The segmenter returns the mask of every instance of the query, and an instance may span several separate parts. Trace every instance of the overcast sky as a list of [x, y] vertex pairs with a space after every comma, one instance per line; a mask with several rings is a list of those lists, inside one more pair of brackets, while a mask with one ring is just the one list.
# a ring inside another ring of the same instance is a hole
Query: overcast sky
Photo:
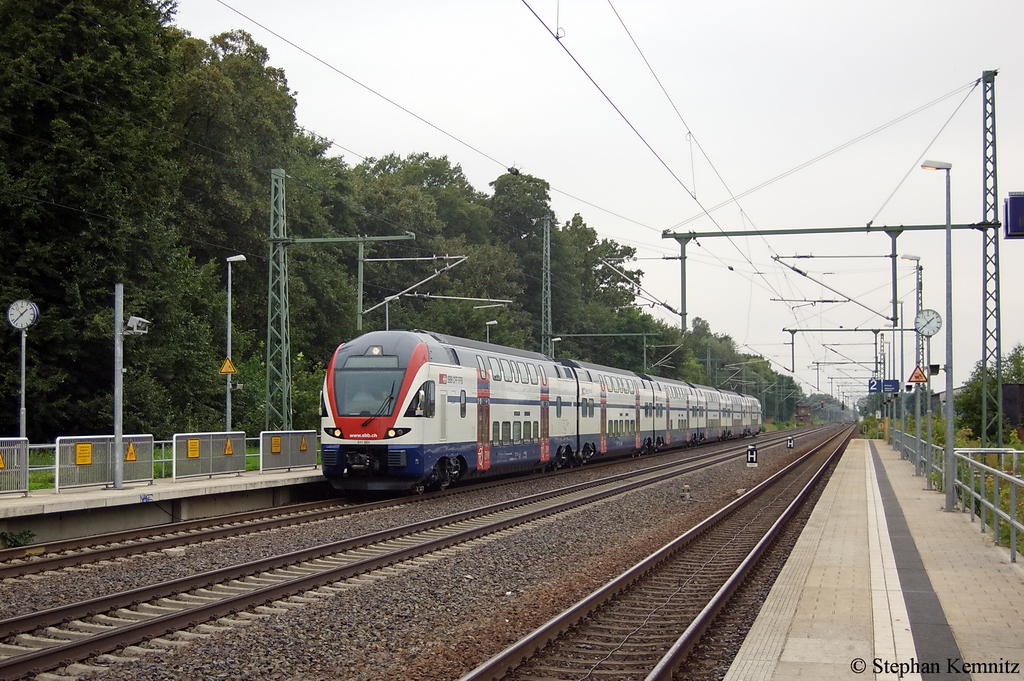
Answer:
[[[767, 356], [776, 370], [793, 369], [787, 329], [882, 328], [891, 325], [891, 240], [883, 231], [850, 235], [757, 236], [754, 230], [945, 224], [945, 173], [919, 169], [923, 159], [951, 162], [953, 224], [982, 221], [983, 88], [973, 86], [985, 70], [996, 70], [999, 211], [1009, 191], [1024, 191], [1024, 65], [1019, 38], [1024, 12], [1021, 0], [864, 0], [855, 4], [812, 0], [475, 0], [292, 0], [178, 0], [177, 24], [199, 38], [241, 28], [269, 50], [271, 65], [283, 68], [298, 102], [298, 124], [336, 143], [333, 151], [354, 166], [366, 157], [426, 152], [458, 163], [479, 191], [511, 165], [551, 183], [553, 207], [561, 223], [578, 213], [600, 236], [636, 247], [646, 289], [673, 308], [680, 309], [680, 273], [677, 241], [663, 238], [664, 230], [687, 232], [751, 231], [751, 237], [703, 237], [687, 245], [687, 312], [733, 338], [742, 350]], [[806, 390], [849, 394], [867, 389], [865, 367], [815, 362], [874, 362], [873, 332], [802, 332], [796, 334], [795, 375]], [[976, 229], [953, 232], [954, 379], [960, 386], [982, 356], [982, 236]], [[1002, 354], [1023, 341], [1024, 242], [1000, 240]], [[945, 314], [945, 233], [905, 231], [897, 242], [898, 252], [920, 256], [924, 274], [924, 306]], [[913, 262], [900, 261], [898, 283], [907, 329], [912, 327], [915, 307]], [[945, 363], [944, 329], [932, 341], [932, 364]], [[904, 381], [914, 368], [913, 335], [907, 333]], [[657, 307], [651, 313], [676, 325], [680, 318]], [[804, 277], [773, 260], [774, 256], [808, 274]], [[850, 298], [856, 303], [802, 302]]]

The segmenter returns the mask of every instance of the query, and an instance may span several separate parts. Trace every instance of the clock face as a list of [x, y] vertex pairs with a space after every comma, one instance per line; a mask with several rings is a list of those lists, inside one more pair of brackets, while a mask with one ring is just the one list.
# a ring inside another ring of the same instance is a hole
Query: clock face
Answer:
[[39, 312], [38, 308], [34, 303], [24, 300], [19, 300], [10, 304], [7, 310], [7, 320], [10, 325], [17, 329], [26, 329], [33, 325], [39, 319]]
[[942, 327], [942, 320], [941, 316], [937, 311], [930, 309], [923, 309], [917, 315], [915, 319], [915, 327], [918, 332], [925, 336], [930, 337], [935, 335]]

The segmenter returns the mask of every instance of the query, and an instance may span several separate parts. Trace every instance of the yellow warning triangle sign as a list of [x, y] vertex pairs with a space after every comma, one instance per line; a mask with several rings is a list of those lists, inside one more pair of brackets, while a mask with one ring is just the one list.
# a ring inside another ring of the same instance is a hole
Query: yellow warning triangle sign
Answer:
[[125, 460], [132, 462], [137, 461], [136, 452], [134, 446], [134, 442], [130, 441], [129, 442], [126, 455]]
[[235, 374], [236, 370], [231, 361], [229, 357], [226, 357], [223, 364], [219, 371], [220, 375], [231, 374]]
[[303, 435], [302, 437], [301, 435], [300, 446], [299, 450], [303, 452], [307, 451], [307, 444], [305, 435]]
[[915, 369], [910, 378], [908, 382], [913, 383], [927, 383], [928, 379], [923, 371], [919, 365]]
[[6, 468], [6, 466], [3, 457], [2, 452], [0, 452], [0, 470], [2, 470]]
[[232, 455], [233, 451], [231, 441], [229, 437], [226, 441], [225, 446], [224, 454], [227, 455]]

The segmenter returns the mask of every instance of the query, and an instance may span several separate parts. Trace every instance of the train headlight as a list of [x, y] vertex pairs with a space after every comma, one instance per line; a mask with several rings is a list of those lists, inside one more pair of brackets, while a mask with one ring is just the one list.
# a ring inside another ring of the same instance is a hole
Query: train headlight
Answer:
[[389, 428], [385, 433], [385, 439], [389, 439], [398, 437], [403, 435], [409, 432], [410, 428]]
[[339, 428], [330, 428], [325, 431], [329, 435], [339, 439], [343, 438], [343, 431]]

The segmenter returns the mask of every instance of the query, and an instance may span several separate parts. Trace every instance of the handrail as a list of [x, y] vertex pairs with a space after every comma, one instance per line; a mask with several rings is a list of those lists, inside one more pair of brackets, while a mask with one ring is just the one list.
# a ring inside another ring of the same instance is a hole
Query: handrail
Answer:
[[[1024, 451], [1007, 448], [954, 448], [956, 469], [953, 481], [955, 496], [962, 512], [970, 512], [972, 522], [978, 514], [983, 534], [991, 524], [993, 540], [998, 544], [1002, 539], [1001, 521], [1009, 526], [1008, 536], [1011, 562], [1016, 562], [1018, 530], [1024, 532], [1023, 511], [1017, 511], [1017, 499], [1024, 491], [1017, 489], [1024, 486]], [[894, 430], [892, 446], [900, 453], [902, 459], [907, 459], [915, 464], [915, 475], [924, 474], [927, 478], [927, 489], [943, 491], [943, 447], [933, 444], [929, 453], [926, 443], [907, 433]], [[982, 458], [998, 457], [997, 467], [993, 467], [978, 459]], [[1001, 496], [1001, 490], [1007, 490], [1005, 504]]]

